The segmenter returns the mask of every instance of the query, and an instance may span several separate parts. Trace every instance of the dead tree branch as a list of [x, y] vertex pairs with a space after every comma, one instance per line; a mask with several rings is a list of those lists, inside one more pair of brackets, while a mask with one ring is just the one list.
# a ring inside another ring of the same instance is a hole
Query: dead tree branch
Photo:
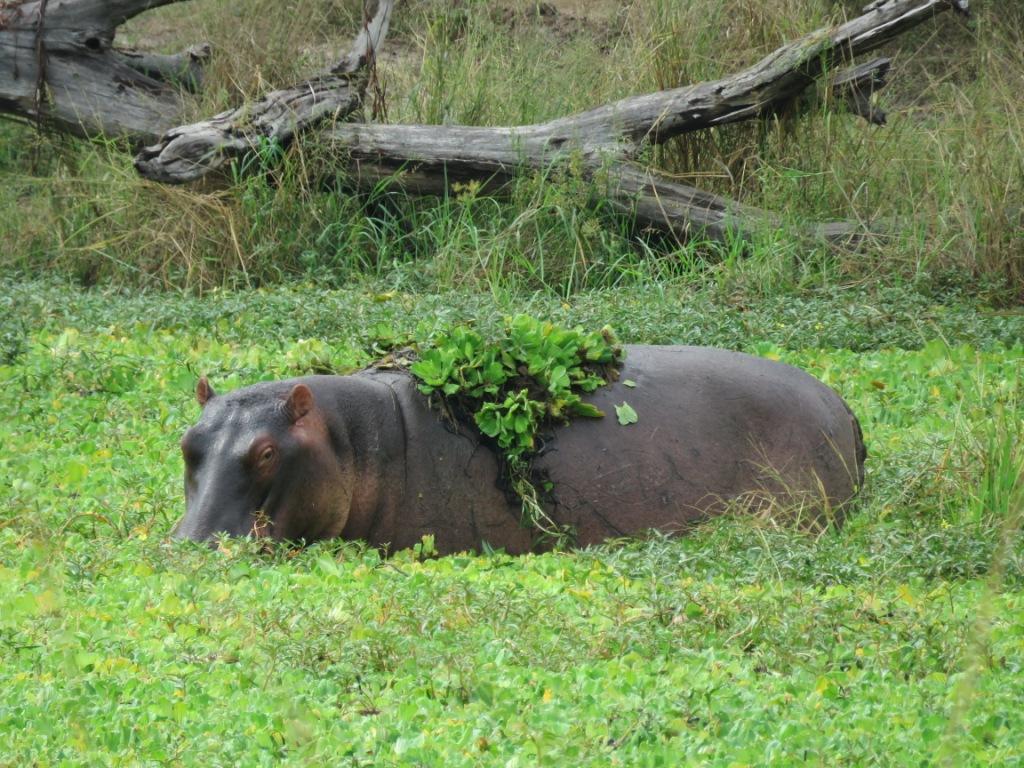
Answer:
[[209, 44], [194, 45], [179, 54], [158, 54], [129, 49], [116, 49], [113, 53], [115, 57], [128, 66], [144, 75], [158, 81], [179, 86], [193, 93], [198, 92], [202, 84], [204, 66], [209, 60], [212, 54], [212, 50]]
[[[377, 10], [346, 56], [331, 70], [200, 122], [171, 129], [180, 113], [181, 91], [174, 84], [196, 85], [206, 53], [196, 48], [177, 56], [152, 56], [112, 49], [116, 26], [140, 12], [180, 0], [55, 0], [51, 9], [40, 0], [0, 8], [0, 110], [48, 122], [74, 134], [122, 137], [150, 143], [135, 159], [141, 175], [165, 183], [190, 182], [269, 143], [285, 145], [307, 131], [318, 130], [317, 139], [343, 150], [340, 172], [359, 188], [375, 188], [385, 177], [413, 192], [445, 195], [453, 182], [474, 180], [489, 190], [500, 190], [520, 173], [547, 169], [572, 157], [579, 158], [587, 178], [605, 185], [610, 203], [635, 215], [638, 223], [685, 237], [698, 233], [719, 239], [780, 223], [776, 215], [690, 187], [638, 164], [648, 147], [689, 132], [780, 114], [826, 77], [831, 96], [871, 123], [884, 124], [885, 113], [872, 103], [871, 95], [885, 84], [889, 59], [879, 59], [857, 66], [853, 60], [947, 9], [967, 12], [967, 0], [886, 0], [869, 5], [861, 15], [837, 26], [817, 30], [783, 46], [746, 69], [715, 81], [635, 96], [541, 124], [492, 128], [344, 123], [363, 103], [368, 66], [386, 34], [394, 0], [379, 0]], [[864, 230], [857, 223], [833, 222], [809, 226], [814, 235], [846, 243]]]
[[223, 112], [208, 120], [172, 129], [138, 154], [135, 163], [137, 169], [144, 177], [167, 183], [182, 183], [198, 179], [232, 159], [247, 154], [264, 142], [286, 145], [297, 135], [325, 122], [342, 120], [361, 106], [366, 85], [368, 65], [386, 35], [394, 0], [380, 0], [376, 13], [360, 33], [347, 54], [328, 72], [289, 88], [271, 92], [256, 102]]
[[882, 125], [886, 123], [886, 113], [871, 101], [871, 96], [883, 88], [887, 83], [887, 77], [891, 64], [890, 58], [881, 57], [841, 72], [832, 79], [831, 88], [833, 97], [846, 102], [850, 110], [872, 124]]
[[747, 69], [719, 80], [628, 98], [577, 115], [545, 123], [546, 129], [555, 135], [584, 137], [585, 146], [624, 147], [625, 154], [633, 154], [648, 143], [662, 143], [681, 134], [773, 114], [787, 106], [826, 73], [851, 64], [854, 57], [876, 49], [886, 42], [939, 13], [955, 9], [966, 12], [967, 0], [890, 0], [872, 7], [861, 16], [833, 28], [820, 29], [781, 47]]
[[43, 0], [0, 7], [0, 110], [21, 118], [47, 123], [59, 130], [81, 136], [123, 138], [138, 145], [154, 139], [181, 118], [181, 94], [176, 83], [197, 80], [208, 53], [200, 45], [179, 56], [146, 56], [113, 48], [116, 28], [139, 13], [181, 0]]
[[[544, 169], [571, 156], [582, 158], [585, 173], [595, 181], [604, 179], [611, 204], [634, 214], [639, 224], [687, 237], [700, 231], [705, 237], [720, 239], [780, 224], [775, 215], [679, 183], [636, 163], [647, 147], [686, 133], [779, 113], [831, 72], [830, 90], [834, 97], [847, 103], [852, 111], [875, 124], [885, 123], [885, 114], [871, 103], [871, 94], [883, 86], [891, 62], [880, 58], [855, 67], [852, 60], [939, 13], [949, 10], [966, 11], [966, 0], [891, 0], [868, 7], [863, 15], [831, 28], [820, 29], [785, 45], [748, 68], [719, 80], [631, 97], [584, 112], [539, 124], [512, 127], [428, 126], [338, 123], [319, 134], [317, 141], [331, 143], [350, 159], [342, 171], [360, 189], [374, 189], [386, 178], [413, 193], [442, 195], [454, 182], [477, 181], [490, 191], [500, 190], [521, 171]], [[251, 146], [252, 134], [288, 140], [319, 121], [323, 113], [295, 107], [290, 121], [276, 111], [271, 125], [252, 122], [251, 114], [262, 115], [267, 109], [267, 98], [246, 110], [224, 113], [211, 121], [175, 129], [138, 156], [136, 166], [143, 176], [172, 184], [194, 180]], [[855, 221], [812, 224], [807, 232], [834, 242], [850, 243], [864, 233], [864, 227]], [[362, 94], [353, 89], [349, 112]]]

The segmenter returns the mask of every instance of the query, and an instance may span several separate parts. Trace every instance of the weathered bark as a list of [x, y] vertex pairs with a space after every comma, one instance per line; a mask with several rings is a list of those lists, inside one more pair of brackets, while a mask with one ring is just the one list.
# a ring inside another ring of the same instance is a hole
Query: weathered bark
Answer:
[[[611, 205], [634, 214], [639, 224], [683, 236], [698, 234], [716, 239], [747, 235], [756, 229], [780, 225], [778, 216], [676, 182], [634, 163], [648, 145], [662, 143], [681, 134], [735, 122], [774, 115], [790, 105], [827, 72], [836, 72], [829, 86], [834, 98], [845, 101], [853, 112], [876, 124], [885, 123], [885, 113], [870, 103], [871, 94], [883, 86], [890, 62], [882, 58], [851, 68], [852, 60], [938, 13], [952, 9], [966, 11], [966, 0], [893, 0], [867, 8], [863, 15], [835, 27], [818, 30], [782, 47], [749, 68], [720, 80], [626, 98], [582, 113], [539, 124], [514, 127], [426, 126], [337, 123], [318, 137], [348, 152], [349, 167], [341, 169], [359, 188], [374, 189], [387, 177], [409, 191], [421, 194], [444, 194], [453, 182], [478, 181], [488, 191], [499, 191], [520, 171], [543, 169], [572, 155], [581, 158], [584, 173], [596, 180], [605, 179]], [[245, 149], [253, 132], [246, 115], [236, 111], [216, 117], [214, 131], [207, 122], [178, 128], [139, 155], [135, 164], [142, 175], [159, 181], [177, 183], [194, 180]], [[866, 232], [862, 224], [850, 222], [810, 224], [808, 232], [833, 242], [850, 243]], [[288, 125], [294, 130], [262, 129], [257, 135], [290, 139], [322, 118], [304, 111]], [[262, 101], [254, 108], [257, 115], [264, 110]]]
[[[172, 155], [183, 145], [182, 159], [193, 153], [202, 158], [203, 173], [258, 146], [262, 138], [287, 143], [294, 133], [327, 117], [344, 117], [361, 103], [367, 61], [386, 33], [393, 0], [380, 0], [376, 17], [365, 26], [351, 49], [328, 73], [305, 80], [289, 89], [272, 92], [259, 101], [191, 126], [191, 136], [172, 129], [182, 118], [182, 90], [195, 91], [201, 83], [203, 65], [210, 56], [209, 46], [202, 43], [174, 56], [113, 48], [117, 26], [144, 11], [182, 0], [36, 0], [9, 6], [0, 3], [0, 112], [47, 124], [78, 136], [124, 139], [137, 146], [164, 140]], [[188, 178], [188, 160], [181, 159], [175, 165], [177, 175]], [[216, 145], [216, 151], [203, 150]]]
[[[338, 122], [361, 107], [366, 81], [366, 66], [385, 35], [393, 0], [379, 0], [377, 12], [347, 56], [328, 72], [199, 123], [168, 129], [179, 109], [180, 91], [167, 84], [182, 77], [183, 57], [141, 57], [111, 49], [116, 25], [145, 10], [180, 0], [55, 0], [52, 10], [42, 0], [0, 10], [0, 109], [46, 120], [70, 132], [155, 141], [135, 158], [141, 175], [167, 184], [193, 181], [268, 142], [286, 144], [305, 132], [332, 124], [318, 137], [348, 151], [349, 163], [338, 170], [362, 188], [378, 186], [385, 174], [414, 193], [445, 194], [452, 182], [474, 180], [491, 190], [499, 189], [520, 172], [545, 169], [572, 156], [582, 158], [583, 172], [596, 181], [605, 180], [612, 205], [632, 211], [640, 224], [683, 236], [698, 233], [719, 239], [778, 224], [778, 216], [681, 184], [635, 163], [646, 148], [685, 133], [777, 114], [789, 108], [815, 81], [832, 72], [831, 94], [869, 122], [884, 124], [885, 114], [871, 103], [871, 93], [884, 85], [889, 63], [885, 58], [852, 67], [852, 60], [939, 13], [952, 9], [967, 13], [967, 0], [887, 0], [870, 5], [862, 15], [832, 28], [820, 29], [785, 45], [747, 69], [716, 81], [631, 97], [542, 124], [497, 128], [349, 124]], [[811, 225], [811, 231], [830, 240], [850, 241], [863, 227], [846, 221]], [[196, 77], [190, 66], [202, 57], [187, 61], [186, 82]]]
[[375, 16], [366, 24], [349, 52], [330, 71], [286, 89], [271, 92], [258, 101], [219, 114], [207, 120], [169, 130], [154, 144], [143, 149], [136, 157], [135, 166], [144, 177], [166, 183], [182, 183], [198, 179], [231, 159], [247, 154], [267, 142], [286, 145], [297, 135], [330, 120], [336, 121], [346, 117], [361, 106], [367, 79], [367, 66], [386, 35], [394, 0], [380, 0]]
[[[379, 190], [392, 185], [416, 195], [444, 195], [454, 185], [474, 181], [481, 183], [480, 193], [501, 195], [522, 168], [543, 168], [558, 152], [543, 134], [525, 134], [502, 128], [452, 126], [440, 133], [436, 126], [340, 124], [320, 135], [320, 139], [349, 157], [346, 181], [362, 190]], [[678, 182], [640, 164], [600, 150], [580, 157], [579, 169], [595, 186], [595, 198], [632, 217], [638, 227], [666, 232], [683, 240], [695, 236], [715, 240], [748, 239], [759, 231], [778, 228], [783, 220], [776, 214]], [[851, 246], [873, 232], [858, 222], [825, 222], [803, 226], [803, 235], [838, 245]]]
[[204, 66], [209, 60], [212, 50], [209, 44], [194, 45], [179, 54], [157, 54], [131, 49], [119, 49], [114, 51], [114, 56], [131, 68], [155, 80], [180, 86], [193, 93], [198, 92], [202, 84]]
[[0, 7], [0, 110], [29, 120], [45, 122], [64, 132], [90, 137], [124, 138], [138, 145], [154, 139], [181, 119], [182, 96], [176, 84], [182, 77], [194, 80], [207, 54], [199, 46], [179, 56], [144, 56], [112, 48], [117, 27], [141, 12], [181, 0], [42, 0]]
[[883, 4], [871, 7], [863, 15], [831, 29], [820, 29], [778, 49], [747, 69], [719, 80], [624, 99], [575, 116], [555, 120], [544, 125], [552, 134], [590, 146], [625, 146], [627, 153], [639, 150], [647, 143], [661, 143], [681, 134], [772, 114], [786, 107], [825, 73], [849, 64], [854, 57], [876, 49], [889, 40], [941, 12], [954, 9], [966, 12], [967, 0], [891, 0]]

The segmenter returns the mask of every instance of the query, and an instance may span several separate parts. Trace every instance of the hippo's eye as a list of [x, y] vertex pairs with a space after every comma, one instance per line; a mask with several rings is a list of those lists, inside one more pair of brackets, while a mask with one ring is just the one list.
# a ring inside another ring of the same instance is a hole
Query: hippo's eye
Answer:
[[267, 445], [258, 453], [257, 464], [262, 467], [267, 466], [274, 459], [276, 452], [274, 446], [270, 445]]

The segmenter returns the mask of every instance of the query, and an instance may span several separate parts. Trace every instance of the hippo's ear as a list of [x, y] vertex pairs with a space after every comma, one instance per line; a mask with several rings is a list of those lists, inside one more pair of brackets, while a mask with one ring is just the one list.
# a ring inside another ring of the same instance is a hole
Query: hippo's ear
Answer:
[[204, 376], [199, 379], [196, 388], [196, 398], [201, 407], [205, 407], [206, 403], [217, 395], [205, 376]]
[[306, 385], [301, 383], [294, 386], [285, 404], [285, 409], [292, 423], [296, 422], [312, 410], [314, 401], [312, 392]]

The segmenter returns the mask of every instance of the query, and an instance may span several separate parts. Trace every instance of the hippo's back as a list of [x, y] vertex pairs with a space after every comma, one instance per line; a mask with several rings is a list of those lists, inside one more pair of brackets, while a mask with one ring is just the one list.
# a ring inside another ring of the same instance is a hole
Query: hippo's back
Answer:
[[[805, 515], [836, 511], [855, 494], [862, 480], [864, 452], [859, 426], [845, 403], [833, 390], [799, 369], [778, 362], [726, 350], [678, 346], [629, 346], [619, 380], [586, 397], [607, 415], [595, 420], [578, 419], [556, 431], [551, 445], [534, 464], [553, 481], [554, 517], [576, 527], [580, 545], [654, 528], [666, 532], [679, 530], [738, 501], [775, 497]], [[623, 427], [616, 417], [616, 406], [627, 402], [637, 413], [638, 422]]]

